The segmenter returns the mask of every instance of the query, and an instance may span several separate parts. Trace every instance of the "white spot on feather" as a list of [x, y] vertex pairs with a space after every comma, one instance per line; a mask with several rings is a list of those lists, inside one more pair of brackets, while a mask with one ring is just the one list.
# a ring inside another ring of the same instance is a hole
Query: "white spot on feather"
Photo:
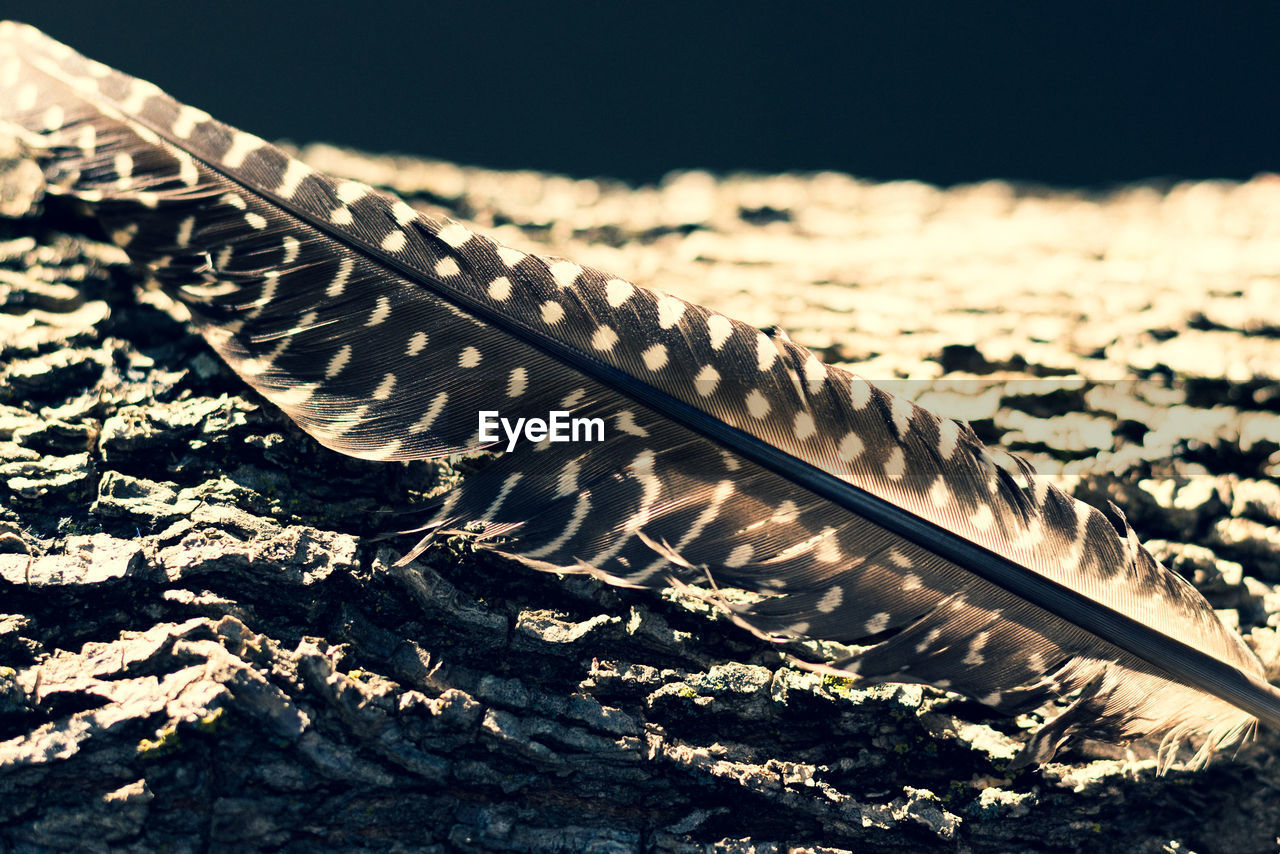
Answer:
[[616, 427], [619, 431], [633, 436], [644, 437], [649, 436], [648, 431], [636, 423], [634, 413], [630, 410], [623, 410], [617, 415], [616, 422]]
[[879, 612], [866, 621], [864, 628], [868, 635], [874, 635], [884, 631], [888, 627], [891, 615], [887, 612]]
[[313, 172], [310, 168], [298, 160], [290, 159], [287, 164], [275, 193], [286, 199], [292, 199], [303, 181]]
[[557, 497], [562, 497], [573, 494], [579, 491], [578, 483], [580, 471], [580, 464], [575, 460], [568, 463], [562, 467], [557, 479]]
[[494, 279], [490, 284], [488, 288], [488, 293], [490, 297], [496, 301], [505, 301], [511, 295], [511, 283], [509, 279], [503, 275]]
[[779, 524], [788, 524], [797, 520], [799, 516], [799, 510], [794, 501], [787, 499], [782, 502], [775, 510], [769, 521]]
[[265, 396], [278, 406], [292, 408], [300, 407], [310, 400], [319, 384], [314, 383], [305, 383], [283, 390], [265, 392]]
[[442, 259], [436, 264], [435, 271], [436, 275], [442, 278], [448, 278], [459, 274], [461, 270], [456, 259], [451, 256]]
[[761, 371], [767, 371], [773, 364], [777, 360], [778, 354], [777, 348], [769, 337], [759, 332], [756, 339], [757, 347], [757, 368]]
[[260, 313], [262, 309], [268, 305], [274, 300], [278, 284], [280, 274], [278, 270], [267, 270], [262, 274], [263, 284], [259, 297], [253, 303], [254, 308], [253, 315]]
[[417, 331], [410, 338], [406, 351], [406, 355], [410, 357], [417, 356], [426, 346], [428, 342], [428, 336], [426, 332], [422, 331]]
[[354, 218], [350, 209], [345, 206], [339, 206], [331, 212], [330, 220], [333, 224], [341, 226], [349, 226], [354, 222]]
[[[943, 632], [941, 628], [935, 627], [926, 633], [925, 637], [914, 647], [917, 654], [922, 654], [930, 650], [941, 636]], [[938, 681], [934, 679], [934, 684], [937, 685]]]
[[94, 156], [96, 152], [96, 130], [94, 126], [90, 124], [86, 124], [78, 131], [75, 145], [90, 157]]
[[659, 343], [651, 346], [644, 351], [641, 355], [646, 367], [650, 371], [657, 371], [663, 368], [668, 362], [668, 354], [666, 346]]
[[60, 105], [54, 104], [47, 109], [42, 117], [42, 121], [45, 129], [49, 131], [54, 131], [61, 128], [65, 119], [65, 111]]
[[[461, 247], [470, 240], [472, 236], [472, 232], [463, 226], [457, 223], [449, 223], [440, 229], [437, 236], [441, 241], [453, 248], [457, 249]], [[416, 211], [414, 214], [412, 218], [416, 218]]]
[[267, 224], [267, 220], [261, 214], [251, 211], [244, 213], [244, 219], [249, 226], [255, 230], [261, 230], [265, 228]]
[[496, 251], [500, 259], [510, 267], [514, 267], [527, 257], [526, 253], [504, 246], [498, 246]]
[[175, 242], [178, 247], [185, 247], [189, 246], [195, 224], [195, 216], [188, 216], [180, 222], [175, 238]]
[[855, 376], [851, 376], [849, 386], [852, 406], [856, 410], [860, 410], [866, 407], [871, 399], [872, 393], [870, 385], [862, 378]]
[[545, 557], [554, 553], [563, 547], [578, 531], [591, 510], [591, 500], [589, 492], [584, 492], [579, 495], [568, 523], [564, 525], [558, 536], [541, 547], [524, 553], [527, 558], [537, 559]]
[[617, 308], [627, 301], [635, 293], [635, 287], [629, 282], [617, 278], [609, 280], [606, 284], [606, 300], [611, 307]]
[[283, 257], [282, 264], [289, 265], [296, 261], [299, 255], [301, 246], [300, 241], [295, 237], [291, 235], [285, 235], [282, 240]]
[[460, 354], [458, 363], [460, 368], [474, 368], [480, 364], [482, 357], [481, 352], [474, 346], [469, 345], [462, 350]]
[[891, 401], [890, 414], [899, 436], [904, 436], [909, 432], [911, 420], [914, 415], [914, 407], [911, 402], [902, 397], [892, 396]]
[[371, 192], [371, 189], [366, 185], [353, 181], [344, 181], [338, 187], [336, 191], [336, 195], [339, 201], [346, 205], [351, 205], [362, 199]]
[[895, 481], [904, 478], [906, 471], [906, 460], [904, 450], [900, 447], [894, 447], [889, 453], [885, 461], [884, 470], [886, 476]]
[[849, 432], [841, 441], [838, 447], [838, 453], [841, 458], [848, 462], [852, 462], [858, 459], [864, 452], [865, 446], [860, 436], [855, 432]]
[[407, 242], [407, 239], [403, 231], [396, 230], [389, 233], [383, 240], [381, 245], [383, 250], [388, 252], [397, 253], [403, 250]]
[[609, 325], [601, 325], [596, 330], [592, 338], [591, 344], [594, 349], [603, 352], [607, 352], [611, 350], [619, 339], [617, 334]]
[[1059, 566], [1068, 571], [1078, 570], [1083, 556], [1087, 529], [1081, 526], [1075, 538], [1069, 547], [1060, 551], [1057, 555]]
[[935, 478], [930, 487], [929, 492], [929, 498], [934, 507], [941, 509], [947, 507], [950, 502], [951, 495], [949, 490], [946, 485], [943, 477], [940, 475]]
[[983, 651], [990, 638], [990, 633], [987, 629], [973, 636], [970, 640], [968, 650], [962, 662], [968, 666], [976, 667], [984, 665], [986, 661]]
[[[677, 553], [700, 536], [707, 526], [717, 518], [723, 505], [735, 493], [735, 486], [733, 480], [722, 480], [717, 483], [710, 500], [694, 522], [684, 533], [674, 547]], [[642, 574], [646, 576], [662, 567], [666, 562], [666, 558], [659, 558], [643, 570]]]
[[570, 261], [562, 260], [551, 263], [549, 271], [557, 285], [563, 289], [572, 287], [583, 272], [582, 267]]
[[816, 433], [816, 426], [812, 415], [807, 412], [798, 412], [794, 420], [793, 431], [795, 436], [798, 440], [803, 441], [808, 439]]
[[153, 84], [146, 81], [135, 79], [131, 84], [128, 98], [120, 104], [120, 110], [126, 114], [136, 114], [142, 111], [149, 99], [161, 93], [161, 89]]
[[970, 522], [977, 530], [985, 532], [991, 528], [995, 521], [993, 513], [989, 505], [983, 503], [975, 513], [970, 516]]
[[722, 315], [712, 314], [707, 321], [707, 325], [710, 336], [710, 342], [713, 350], [719, 350], [729, 338], [733, 330], [731, 322]]
[[[181, 152], [174, 155], [179, 165], [178, 179], [186, 186], [191, 187], [199, 184], [199, 172], [194, 159], [184, 152]], [[91, 146], [88, 150], [92, 151]]]
[[803, 372], [811, 394], [815, 394], [819, 391], [827, 376], [826, 367], [814, 354], [810, 353], [803, 366]]
[[813, 554], [816, 561], [823, 563], [834, 563], [842, 560], [844, 556], [834, 535], [834, 529], [827, 528], [820, 534], [821, 538], [815, 545]]
[[909, 568], [914, 564], [909, 556], [898, 547], [892, 547], [887, 553], [887, 557], [890, 563], [901, 569]]
[[939, 422], [939, 437], [938, 452], [942, 459], [951, 460], [954, 456], [957, 449], [960, 435], [960, 427], [958, 423], [947, 418]]
[[112, 232], [112, 241], [122, 248], [132, 242], [138, 231], [138, 223], [132, 223], [128, 225]]
[[[235, 131], [230, 148], [222, 158], [222, 164], [229, 168], [236, 169], [241, 167], [249, 155], [265, 145], [261, 138], [239, 131]], [[126, 108], [125, 112], [133, 112]]]
[[517, 471], [512, 474], [507, 475], [507, 479], [502, 481], [502, 488], [498, 489], [498, 497], [493, 499], [493, 503], [489, 505], [489, 510], [485, 511], [478, 521], [485, 522], [492, 522], [494, 517], [498, 512], [498, 508], [502, 506], [502, 502], [507, 501], [507, 497], [524, 476]]
[[201, 110], [183, 104], [179, 109], [178, 114], [172, 125], [172, 132], [180, 138], [186, 139], [191, 135], [197, 125], [211, 119], [210, 115]]
[[[318, 316], [316, 311], [308, 311], [300, 320], [297, 325], [291, 327], [288, 331], [288, 336], [296, 336], [313, 328]], [[286, 338], [276, 347], [276, 356], [286, 348], [290, 342], [291, 338]]]
[[543, 322], [549, 325], [553, 325], [560, 321], [564, 316], [564, 309], [559, 303], [553, 300], [548, 300], [541, 305], [541, 315]]
[[391, 306], [389, 298], [384, 295], [380, 295], [377, 299], [375, 307], [371, 314], [369, 319], [364, 325], [368, 327], [376, 326], [385, 322], [391, 314]]
[[448, 400], [448, 396], [447, 392], [441, 391], [435, 395], [425, 414], [416, 422], [409, 427], [410, 432], [421, 433], [429, 429], [432, 424], [443, 410]]
[[829, 614], [836, 610], [843, 603], [843, 588], [837, 585], [830, 587], [817, 604], [817, 609], [820, 613]]
[[526, 391], [528, 383], [528, 370], [524, 367], [516, 367], [511, 372], [509, 376], [507, 391], [507, 397], [517, 397], [522, 395]]
[[389, 399], [397, 381], [394, 373], [388, 372], [384, 376], [381, 382], [372, 394], [372, 398], [376, 400], [385, 400]]
[[657, 301], [658, 324], [661, 329], [669, 329], [677, 324], [686, 310], [686, 303], [678, 298], [668, 295], [662, 295]]
[[326, 290], [326, 296], [333, 298], [339, 297], [343, 293], [351, 275], [354, 269], [354, 259], [349, 256], [344, 256], [339, 263], [339, 268], [335, 277]]
[[1031, 479], [1031, 485], [1033, 500], [1036, 506], [1043, 506], [1050, 495], [1050, 485], [1046, 477], [1037, 476]]
[[396, 200], [392, 206], [392, 215], [398, 225], [404, 226], [416, 220], [418, 216], [417, 212], [413, 207], [401, 200]]
[[758, 420], [765, 418], [768, 414], [771, 408], [768, 400], [758, 389], [754, 389], [746, 396], [745, 401], [749, 414]]
[[362, 455], [364, 458], [376, 460], [392, 460], [400, 450], [403, 444], [402, 439], [393, 439], [384, 445]]
[[115, 159], [111, 161], [111, 165], [115, 170], [115, 184], [119, 187], [129, 187], [129, 178], [133, 178], [133, 156], [127, 151], [116, 152]]
[[[1044, 525], [1042, 519], [1036, 518], [1030, 521], [1025, 529], [1013, 538], [1012, 544], [1016, 548], [1032, 549], [1038, 546], [1042, 543], [1044, 536]], [[1122, 575], [1117, 574], [1116, 578], [1127, 581]]]
[[704, 397], [708, 397], [715, 392], [721, 377], [719, 373], [714, 366], [708, 364], [703, 366], [695, 378], [695, 386], [700, 396]]
[[735, 547], [725, 559], [724, 564], [726, 567], [737, 568], [746, 564], [752, 557], [754, 553], [754, 548], [749, 544], [743, 543]]

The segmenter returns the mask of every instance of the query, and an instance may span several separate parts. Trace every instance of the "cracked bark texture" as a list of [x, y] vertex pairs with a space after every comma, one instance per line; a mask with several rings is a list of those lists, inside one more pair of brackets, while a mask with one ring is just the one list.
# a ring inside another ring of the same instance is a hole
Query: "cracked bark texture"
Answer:
[[[42, 198], [39, 170], [10, 149], [0, 170], [0, 851], [939, 851], [1272, 851], [1280, 831], [1276, 738], [1272, 733], [1202, 772], [1155, 776], [1149, 750], [1086, 746], [1041, 769], [1007, 771], [1025, 725], [922, 686], [859, 687], [789, 668], [780, 654], [693, 600], [616, 591], [588, 579], [535, 574], [448, 539], [405, 568], [394, 561], [414, 541], [380, 536], [413, 525], [411, 509], [484, 461], [387, 465], [348, 459], [321, 449], [220, 365], [182, 319], [72, 207]], [[1155, 554], [1199, 585], [1275, 671], [1280, 617], [1280, 180], [1130, 187], [1100, 197], [996, 183], [942, 190], [914, 183], [870, 184], [836, 174], [721, 177], [684, 172], [648, 189], [311, 147], [302, 153], [314, 166], [396, 190], [414, 203], [477, 224], [511, 245], [575, 258], [769, 326], [941, 412], [970, 420], [986, 439], [1022, 453], [1078, 496], [1119, 503]]]

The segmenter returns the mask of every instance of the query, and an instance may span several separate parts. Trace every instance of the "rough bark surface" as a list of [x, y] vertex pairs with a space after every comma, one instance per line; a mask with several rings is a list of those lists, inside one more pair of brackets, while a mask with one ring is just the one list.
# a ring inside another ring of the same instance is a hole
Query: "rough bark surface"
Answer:
[[[921, 686], [856, 687], [789, 668], [780, 654], [694, 602], [613, 590], [588, 579], [535, 574], [447, 540], [404, 569], [393, 564], [413, 539], [379, 539], [414, 522], [389, 512], [418, 504], [482, 461], [391, 466], [342, 458], [319, 447], [218, 363], [173, 307], [71, 208], [41, 197], [39, 170], [12, 153], [0, 171], [0, 851], [663, 851], [1273, 851], [1280, 831], [1280, 772], [1272, 733], [1202, 772], [1157, 775], [1144, 749], [1076, 751], [1041, 769], [1008, 770], [1024, 725]], [[1082, 497], [1116, 500], [1158, 556], [1196, 581], [1272, 666], [1280, 655], [1280, 415], [1280, 180], [1133, 188], [1098, 197], [993, 183], [944, 191], [913, 183], [865, 184], [840, 175], [715, 177], [687, 172], [649, 189], [527, 173], [500, 173], [309, 147], [312, 165], [384, 186], [523, 248], [570, 256], [768, 326], [975, 426], [985, 438], [1026, 454]]]

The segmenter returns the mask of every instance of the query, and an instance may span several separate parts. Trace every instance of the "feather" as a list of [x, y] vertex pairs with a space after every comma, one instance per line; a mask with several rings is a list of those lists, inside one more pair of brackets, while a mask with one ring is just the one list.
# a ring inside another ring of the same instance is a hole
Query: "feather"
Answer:
[[[1162, 768], [1187, 741], [1199, 746], [1194, 764], [1244, 737], [1258, 721], [1280, 726], [1280, 693], [1265, 681], [1261, 663], [1191, 586], [1150, 557], [1116, 507], [1100, 512], [1049, 486], [1018, 459], [988, 452], [968, 426], [943, 419], [821, 360], [780, 333], [767, 334], [708, 309], [565, 260], [524, 254], [361, 184], [319, 174], [275, 147], [170, 98], [154, 86], [86, 59], [28, 26], [5, 22], [0, 29], [0, 120], [43, 165], [49, 192], [82, 200], [136, 262], [187, 308], [209, 344], [242, 378], [323, 445], [352, 456], [385, 461], [440, 457], [506, 440], [480, 422], [485, 411], [534, 431], [445, 496], [422, 531], [471, 529], [487, 547], [540, 570], [589, 572], [616, 584], [649, 588], [698, 584], [747, 590], [752, 601], [726, 606], [739, 624], [764, 638], [818, 639], [866, 646], [855, 658], [805, 664], [880, 681], [917, 681], [945, 687], [1011, 714], [1069, 698], [1069, 708], [1041, 728], [1024, 750], [1024, 761], [1043, 761], [1068, 740], [1162, 737]], [[584, 430], [578, 441], [558, 441], [557, 428]]]

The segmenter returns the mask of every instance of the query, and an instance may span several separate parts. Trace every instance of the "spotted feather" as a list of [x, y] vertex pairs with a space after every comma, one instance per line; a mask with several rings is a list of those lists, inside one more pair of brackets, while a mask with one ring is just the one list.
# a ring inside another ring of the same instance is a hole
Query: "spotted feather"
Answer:
[[211, 346], [243, 379], [325, 446], [353, 456], [386, 461], [440, 457], [481, 446], [479, 412], [493, 409], [514, 420], [562, 410], [604, 425], [603, 441], [528, 444], [506, 453], [448, 494], [424, 528], [477, 530], [484, 545], [538, 569], [591, 572], [614, 583], [640, 587], [709, 583], [756, 594], [730, 610], [741, 625], [767, 638], [812, 638], [869, 645], [857, 658], [806, 664], [877, 679], [942, 685], [1009, 713], [1034, 709], [1063, 696], [1075, 701], [1031, 740], [1024, 758], [1041, 761], [1069, 738], [1163, 737], [1166, 763], [1182, 741], [1199, 744], [1196, 762], [1240, 738], [1258, 721], [1280, 725], [1280, 693], [1265, 682], [1260, 663], [1193, 589], [1150, 557], [1117, 510], [1104, 515], [1038, 480], [1017, 459], [992, 457], [968, 426], [942, 419], [816, 357], [787, 338], [565, 259], [525, 254], [359, 183], [323, 175], [272, 146], [17, 23], [0, 24], [0, 120], [43, 165], [48, 191], [85, 201], [115, 241], [183, 304]]

